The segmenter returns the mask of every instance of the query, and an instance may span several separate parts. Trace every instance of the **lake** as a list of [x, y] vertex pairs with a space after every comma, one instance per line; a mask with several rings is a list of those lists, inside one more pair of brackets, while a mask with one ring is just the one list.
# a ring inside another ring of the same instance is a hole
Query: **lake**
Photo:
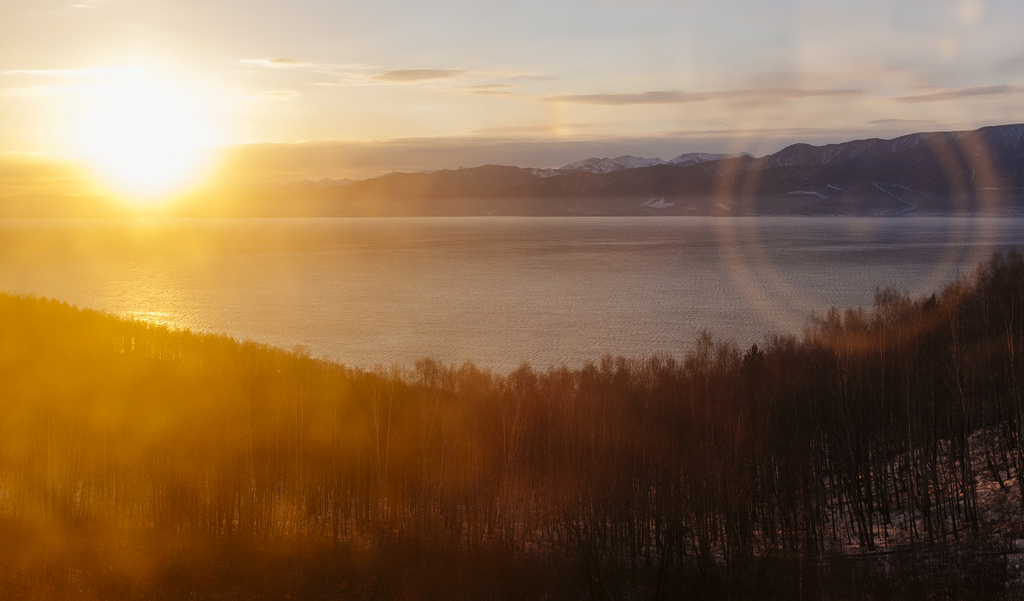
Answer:
[[659, 353], [684, 354], [703, 328], [744, 348], [773, 332], [799, 333], [812, 311], [871, 305], [876, 287], [891, 288], [917, 296], [930, 294], [1000, 250], [1024, 245], [1024, 218], [903, 218], [704, 218], [513, 218], [61, 220], [0, 220], [0, 290], [61, 299], [73, 304], [168, 325], [250, 339], [362, 367], [396, 364], [407, 366], [424, 356], [455, 364], [466, 360], [505, 372], [526, 361], [540, 367], [558, 364], [577, 366], [608, 353], [639, 357]]

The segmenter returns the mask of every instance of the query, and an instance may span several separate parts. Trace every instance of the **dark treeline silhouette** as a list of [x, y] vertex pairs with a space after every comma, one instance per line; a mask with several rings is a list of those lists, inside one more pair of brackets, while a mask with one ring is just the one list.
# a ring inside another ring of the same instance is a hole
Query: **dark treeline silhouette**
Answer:
[[929, 298], [913, 299], [889, 290], [877, 291], [873, 309], [835, 310], [811, 319], [802, 337], [774, 336], [744, 351], [703, 333], [684, 357], [606, 358], [577, 369], [521, 367], [508, 375], [421, 359], [411, 368], [361, 370], [265, 346], [129, 321], [47, 300], [0, 295], [0, 597], [7, 599], [562, 598], [625, 599], [1001, 599], [1021, 594], [1013, 567], [1024, 530], [1021, 470], [1024, 459], [1024, 257], [1012, 251], [994, 258]]

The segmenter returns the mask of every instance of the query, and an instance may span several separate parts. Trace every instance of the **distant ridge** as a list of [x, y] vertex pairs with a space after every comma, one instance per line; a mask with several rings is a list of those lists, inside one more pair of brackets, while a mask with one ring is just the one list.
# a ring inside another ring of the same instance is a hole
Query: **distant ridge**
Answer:
[[644, 158], [628, 155], [624, 155], [613, 158], [590, 158], [563, 166], [558, 171], [564, 172], [579, 171], [594, 173], [607, 173], [619, 170], [646, 167], [667, 163], [666, 161], [656, 158]]
[[[766, 156], [683, 153], [669, 160], [622, 155], [611, 158], [593, 157], [554, 169], [493, 165], [415, 173], [396, 172], [360, 181], [326, 179], [279, 185], [225, 188], [176, 206], [170, 212], [177, 215], [270, 217], [559, 215], [840, 215], [879, 216], [969, 214], [1024, 215], [1024, 123], [986, 127], [971, 131], [913, 133], [891, 139], [867, 139], [817, 146], [798, 142]], [[0, 217], [109, 215], [111, 204], [82, 197], [72, 200], [22, 197], [0, 198]]]
[[[1024, 148], [1024, 124], [1010, 125], [987, 127], [972, 131], [916, 133], [887, 140], [874, 138], [820, 146], [814, 146], [802, 143], [794, 144], [764, 158], [767, 167], [802, 165], [826, 165], [864, 158], [892, 156], [928, 145], [935, 151], [940, 152], [942, 148], [962, 148], [975, 146], [967, 149], [972, 152], [984, 152], [996, 157], [1005, 156], [1021, 158]], [[984, 148], [978, 147], [979, 142], [983, 144]]]
[[[366, 216], [467, 215], [821, 215], [1024, 214], [1024, 124], [987, 127], [972, 131], [915, 133], [888, 140], [868, 139], [818, 146], [799, 143], [762, 157], [700, 153], [684, 153], [670, 160], [623, 155], [612, 158], [589, 158], [553, 170], [493, 165], [425, 173], [395, 173], [344, 185], [307, 187], [301, 195], [290, 189], [289, 212], [306, 215]], [[239, 203], [238, 209], [257, 214], [280, 214], [279, 199], [263, 197]]]
[[742, 156], [746, 155], [715, 154], [707, 153], [684, 153], [668, 161], [658, 158], [645, 158], [628, 155], [619, 156], [614, 158], [599, 158], [593, 157], [566, 165], [556, 170], [562, 173], [576, 171], [604, 174], [625, 169], [634, 169], [666, 164], [680, 166], [688, 166], [700, 163]]

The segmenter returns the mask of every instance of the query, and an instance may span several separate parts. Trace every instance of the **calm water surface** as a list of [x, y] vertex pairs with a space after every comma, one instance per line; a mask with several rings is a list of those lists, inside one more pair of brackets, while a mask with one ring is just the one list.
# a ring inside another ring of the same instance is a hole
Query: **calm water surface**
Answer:
[[701, 329], [745, 347], [772, 332], [798, 333], [813, 310], [870, 305], [877, 287], [889, 287], [918, 296], [934, 292], [996, 251], [1024, 245], [1024, 219], [998, 218], [464, 218], [206, 220], [0, 220], [0, 290], [51, 297], [112, 313], [291, 348], [300, 345], [312, 354], [363, 367], [395, 363], [409, 365], [421, 356], [508, 370], [526, 360], [540, 367], [563, 363], [574, 366], [608, 353], [639, 357], [662, 352], [680, 355], [690, 348]]

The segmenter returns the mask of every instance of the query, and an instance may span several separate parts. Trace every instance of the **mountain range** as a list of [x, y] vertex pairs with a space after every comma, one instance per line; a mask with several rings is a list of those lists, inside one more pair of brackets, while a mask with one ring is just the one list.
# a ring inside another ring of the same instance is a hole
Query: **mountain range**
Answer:
[[560, 175], [571, 172], [578, 171], [603, 174], [624, 169], [642, 168], [658, 165], [668, 165], [685, 166], [694, 165], [698, 163], [737, 157], [743, 155], [710, 154], [706, 153], [685, 153], [667, 161], [657, 158], [645, 158], [628, 155], [619, 156], [614, 158], [590, 158], [567, 165], [556, 170], [550, 170], [544, 173], [545, 176]]
[[[882, 216], [945, 214], [1024, 214], [1024, 124], [985, 127], [971, 131], [916, 133], [892, 139], [866, 139], [819, 146], [797, 143], [765, 156], [686, 153], [669, 160], [624, 155], [611, 158], [590, 158], [557, 168], [544, 169], [494, 165], [415, 173], [398, 172], [359, 181], [325, 180], [216, 189], [169, 207], [170, 214], [197, 216], [314, 217], [369, 216], [597, 215], [604, 216], [663, 215], [837, 215]], [[111, 200], [88, 196], [66, 197], [8, 196], [0, 199], [0, 216], [92, 216], [118, 214]]]
[[307, 182], [241, 191], [227, 210], [233, 214], [335, 216], [524, 215], [884, 215], [986, 213], [1003, 214], [1024, 213], [1024, 124], [987, 127], [971, 131], [916, 133], [892, 139], [867, 139], [820, 146], [797, 143], [765, 156], [688, 153], [667, 161], [640, 157], [590, 158], [553, 170], [494, 165], [421, 173], [395, 173], [356, 182]]

